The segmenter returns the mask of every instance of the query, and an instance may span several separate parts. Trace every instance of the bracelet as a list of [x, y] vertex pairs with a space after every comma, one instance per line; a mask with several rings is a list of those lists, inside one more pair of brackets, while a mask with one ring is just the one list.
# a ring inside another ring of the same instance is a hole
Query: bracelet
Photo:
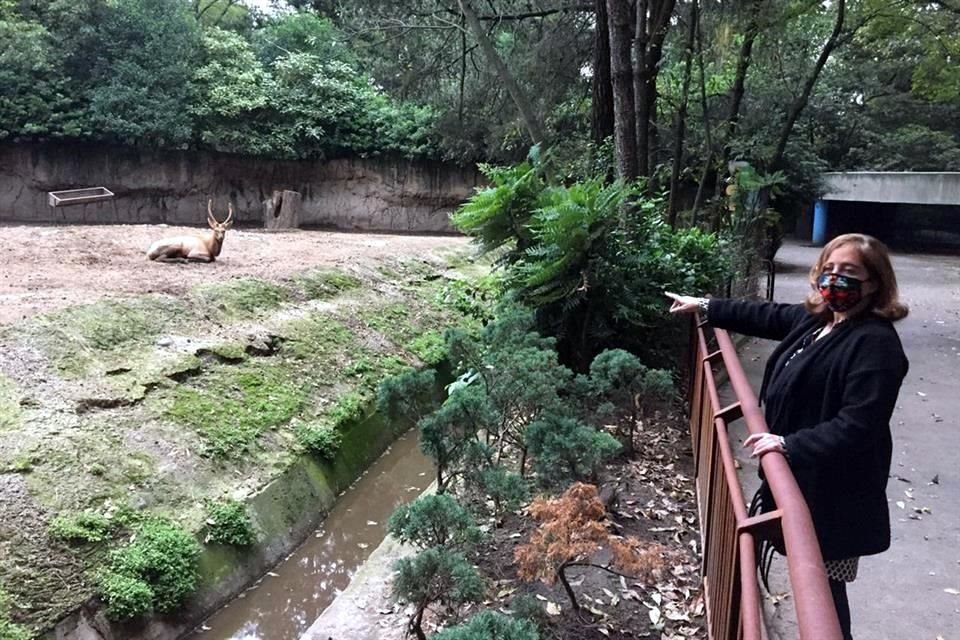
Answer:
[[709, 308], [709, 298], [700, 298], [697, 303], [699, 310], [705, 319], [707, 319], [708, 312]]

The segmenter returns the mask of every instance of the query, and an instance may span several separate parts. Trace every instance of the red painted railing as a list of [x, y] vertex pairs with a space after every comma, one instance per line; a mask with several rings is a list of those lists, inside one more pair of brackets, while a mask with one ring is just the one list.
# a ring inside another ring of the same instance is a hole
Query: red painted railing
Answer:
[[[759, 460], [779, 509], [761, 516], [749, 517], [737, 474], [728, 433], [728, 424], [743, 417], [750, 434], [769, 431], [756, 397], [743, 370], [729, 335], [724, 330], [713, 330], [715, 349], [709, 350], [706, 332], [711, 329], [699, 321], [692, 336], [689, 398], [691, 435], [696, 467], [696, 481], [703, 551], [703, 575], [709, 638], [713, 640], [760, 640], [766, 636], [763, 626], [755, 547], [755, 540], [773, 534], [783, 536], [800, 640], [843, 640], [809, 510], [785, 458], [779, 453], [766, 454]], [[728, 406], [721, 406], [714, 369], [721, 364], [724, 368], [737, 401]]]

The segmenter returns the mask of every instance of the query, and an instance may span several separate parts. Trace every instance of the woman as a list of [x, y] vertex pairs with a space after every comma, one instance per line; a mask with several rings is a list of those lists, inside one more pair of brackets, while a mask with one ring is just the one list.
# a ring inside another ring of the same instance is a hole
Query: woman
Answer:
[[[887, 248], [875, 238], [859, 233], [839, 236], [826, 245], [809, 273], [812, 290], [805, 303], [795, 305], [735, 300], [696, 298], [667, 293], [672, 300], [671, 313], [701, 312], [711, 325], [743, 334], [781, 341], [768, 360], [759, 396], [771, 433], [750, 435], [743, 444], [757, 457], [775, 450], [785, 455], [808, 503], [827, 568], [830, 585], [845, 639], [851, 639], [846, 583], [855, 579], [859, 557], [884, 552], [890, 545], [890, 521], [885, 492], [892, 455], [890, 420], [908, 363], [893, 323], [907, 316], [908, 308], [899, 301], [897, 284]], [[758, 494], [765, 512], [773, 508], [772, 497], [764, 481]]]

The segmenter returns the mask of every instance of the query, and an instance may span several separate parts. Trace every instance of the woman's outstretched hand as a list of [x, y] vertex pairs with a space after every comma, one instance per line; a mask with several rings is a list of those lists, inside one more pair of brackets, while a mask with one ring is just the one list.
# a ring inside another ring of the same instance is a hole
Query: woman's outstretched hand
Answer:
[[697, 297], [684, 296], [668, 292], [664, 294], [674, 302], [669, 309], [670, 313], [679, 314], [691, 314], [697, 312], [699, 308], [699, 303], [701, 299]]
[[786, 453], [785, 444], [783, 437], [769, 433], [752, 434], [744, 441], [743, 446], [746, 448], [753, 447], [751, 454], [752, 457], [758, 457], [770, 452], [775, 451], [782, 453]]

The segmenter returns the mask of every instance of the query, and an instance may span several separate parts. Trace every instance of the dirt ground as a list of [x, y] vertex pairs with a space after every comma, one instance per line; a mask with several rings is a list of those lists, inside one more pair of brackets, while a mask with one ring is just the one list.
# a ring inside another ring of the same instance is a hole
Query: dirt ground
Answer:
[[283, 232], [256, 230], [232, 230], [227, 233], [220, 258], [213, 264], [152, 263], [144, 256], [151, 242], [166, 236], [198, 233], [199, 229], [153, 225], [116, 225], [107, 226], [0, 226], [4, 249], [0, 262], [0, 326], [12, 324], [27, 317], [106, 297], [148, 293], [178, 294], [200, 284], [242, 276], [279, 279], [315, 266], [350, 265], [370, 259], [414, 256], [464, 248], [470, 242], [464, 237], [369, 234], [298, 230]]

